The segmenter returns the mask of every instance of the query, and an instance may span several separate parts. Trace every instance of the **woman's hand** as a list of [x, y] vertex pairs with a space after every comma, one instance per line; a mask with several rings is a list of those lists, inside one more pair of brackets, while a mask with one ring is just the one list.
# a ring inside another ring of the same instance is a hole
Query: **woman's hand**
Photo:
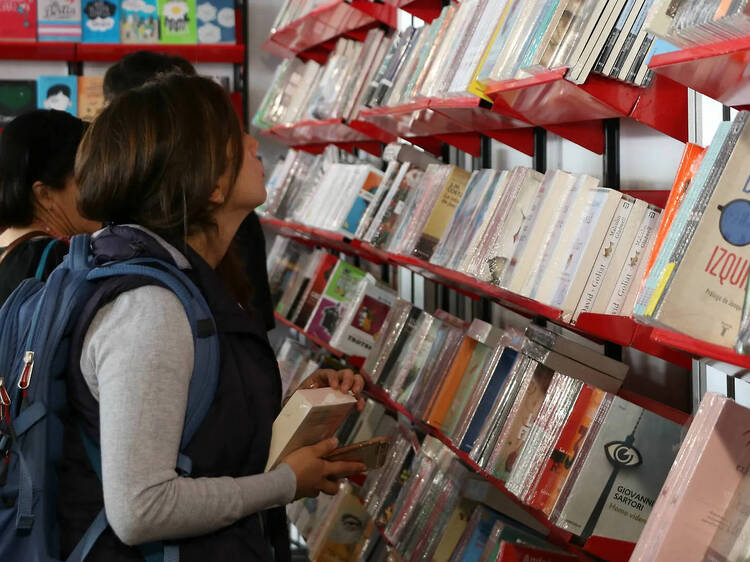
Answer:
[[338, 440], [334, 437], [320, 442], [314, 445], [301, 448], [285, 457], [282, 461], [290, 466], [295, 473], [297, 483], [295, 500], [304, 497], [315, 497], [321, 492], [331, 495], [337, 494], [339, 480], [344, 477], [364, 472], [368, 469], [363, 463], [353, 462], [334, 462], [326, 461], [323, 457], [334, 451], [338, 445]]
[[365, 400], [361, 396], [365, 383], [363, 377], [349, 369], [340, 370], [328, 369], [319, 369], [301, 382], [297, 390], [302, 389], [320, 388], [329, 387], [345, 393], [350, 391], [354, 396], [358, 398], [357, 406], [357, 410], [360, 411], [365, 407]]

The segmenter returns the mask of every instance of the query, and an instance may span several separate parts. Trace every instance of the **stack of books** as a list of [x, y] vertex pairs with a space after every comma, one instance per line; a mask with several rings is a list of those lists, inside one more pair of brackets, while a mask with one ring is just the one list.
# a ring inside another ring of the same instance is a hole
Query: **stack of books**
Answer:
[[[646, 202], [598, 185], [597, 178], [554, 170], [543, 174], [522, 166], [506, 171], [484, 169], [471, 173], [452, 165], [431, 164], [426, 156], [419, 162], [391, 162], [381, 176], [366, 165], [332, 165], [328, 154], [316, 157], [291, 150], [269, 179], [269, 202], [264, 210], [268, 214], [354, 237], [390, 253], [412, 256], [473, 277], [562, 310], [564, 320], [574, 324], [582, 312], [630, 316], [657, 234], [661, 216], [660, 210]], [[342, 177], [356, 180], [342, 185]]]
[[750, 12], [746, 2], [721, 2], [717, 0], [682, 0], [673, 2], [653, 1], [646, 23], [648, 30], [666, 39], [669, 43], [684, 48], [746, 37], [750, 34]]
[[750, 231], [748, 227], [747, 174], [744, 166], [745, 156], [750, 148], [749, 112], [743, 111], [731, 122], [725, 122], [720, 125], [710, 145], [700, 160], [688, 168], [697, 170], [681, 188], [673, 189], [672, 209], [666, 209], [672, 215], [663, 237], [653, 248], [652, 263], [636, 301], [634, 312], [640, 321], [674, 330], [713, 344], [734, 347], [738, 340], [750, 265]]
[[55, 0], [9, 0], [0, 4], [0, 41], [56, 41], [98, 43], [148, 44], [204, 44], [235, 43], [235, 8], [233, 0], [69, 0], [62, 3]]

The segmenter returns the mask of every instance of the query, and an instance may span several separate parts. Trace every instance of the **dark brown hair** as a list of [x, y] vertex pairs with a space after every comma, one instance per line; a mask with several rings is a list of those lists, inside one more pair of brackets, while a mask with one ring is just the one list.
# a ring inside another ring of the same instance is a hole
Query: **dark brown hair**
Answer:
[[101, 113], [88, 129], [80, 145], [75, 164], [75, 175], [79, 190], [79, 205], [83, 216], [105, 223], [134, 223], [145, 227], [168, 239], [179, 240], [213, 225], [212, 213], [216, 207], [210, 203], [210, 196], [225, 170], [229, 173], [229, 185], [233, 187], [242, 164], [243, 154], [241, 125], [227, 94], [219, 85], [209, 79], [179, 74], [167, 74], [116, 97]]
[[142, 85], [162, 73], [176, 72], [188, 75], [196, 75], [196, 71], [192, 64], [182, 57], [169, 55], [145, 50], [141, 50], [126, 55], [108, 69], [105, 74], [103, 84], [103, 90], [105, 98], [108, 102], [115, 96]]

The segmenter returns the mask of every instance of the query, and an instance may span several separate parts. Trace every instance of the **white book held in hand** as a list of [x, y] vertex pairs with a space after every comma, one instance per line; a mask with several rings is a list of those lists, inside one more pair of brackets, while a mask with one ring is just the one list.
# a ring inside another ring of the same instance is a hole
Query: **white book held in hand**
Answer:
[[357, 402], [355, 397], [330, 388], [296, 390], [273, 423], [271, 443], [265, 472], [275, 468], [283, 458], [299, 448], [315, 444], [334, 435]]

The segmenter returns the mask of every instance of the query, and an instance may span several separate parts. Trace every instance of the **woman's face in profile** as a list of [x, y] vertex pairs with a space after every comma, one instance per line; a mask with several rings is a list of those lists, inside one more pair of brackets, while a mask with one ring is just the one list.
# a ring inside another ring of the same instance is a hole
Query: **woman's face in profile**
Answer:
[[243, 161], [234, 187], [231, 192], [228, 202], [233, 208], [251, 211], [263, 203], [266, 198], [266, 192], [264, 184], [264, 177], [263, 166], [257, 155], [258, 141], [246, 133], [243, 137]]

